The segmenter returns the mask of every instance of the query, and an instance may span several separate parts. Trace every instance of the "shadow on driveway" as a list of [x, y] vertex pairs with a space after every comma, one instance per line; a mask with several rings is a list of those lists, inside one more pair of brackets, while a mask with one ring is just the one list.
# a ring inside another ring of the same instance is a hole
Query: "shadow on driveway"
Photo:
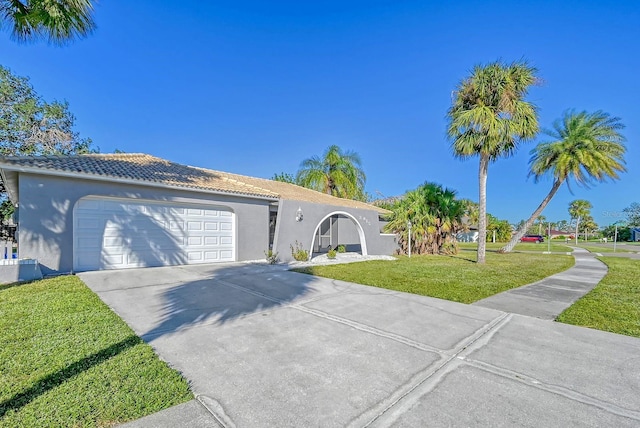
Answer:
[[261, 264], [230, 264], [226, 265], [199, 265], [93, 272], [80, 274], [83, 281], [99, 294], [101, 298], [130, 324], [143, 340], [149, 342], [159, 337], [198, 325], [209, 324], [224, 324], [239, 318], [273, 309], [303, 298], [315, 290], [309, 284], [315, 279], [311, 276], [300, 274], [293, 280], [283, 274], [284, 267]]

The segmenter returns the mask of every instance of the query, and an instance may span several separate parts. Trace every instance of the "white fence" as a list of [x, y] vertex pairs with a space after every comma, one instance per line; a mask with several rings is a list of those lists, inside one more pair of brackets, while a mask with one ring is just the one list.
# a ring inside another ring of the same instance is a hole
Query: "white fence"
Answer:
[[14, 259], [18, 259], [17, 245], [15, 242], [8, 240], [10, 241], [0, 241], [0, 265], [14, 264], [16, 263], [1, 263], [3, 262], [10, 261]]

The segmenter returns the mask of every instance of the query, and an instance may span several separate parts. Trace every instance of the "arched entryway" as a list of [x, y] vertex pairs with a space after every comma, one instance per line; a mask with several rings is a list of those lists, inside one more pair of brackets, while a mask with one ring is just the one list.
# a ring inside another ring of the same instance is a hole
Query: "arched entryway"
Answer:
[[309, 253], [309, 259], [315, 254], [327, 252], [329, 248], [335, 248], [339, 245], [345, 245], [348, 251], [356, 251], [363, 255], [368, 255], [365, 235], [362, 227], [356, 218], [352, 215], [343, 211], [335, 211], [322, 218], [314, 230], [311, 246]]

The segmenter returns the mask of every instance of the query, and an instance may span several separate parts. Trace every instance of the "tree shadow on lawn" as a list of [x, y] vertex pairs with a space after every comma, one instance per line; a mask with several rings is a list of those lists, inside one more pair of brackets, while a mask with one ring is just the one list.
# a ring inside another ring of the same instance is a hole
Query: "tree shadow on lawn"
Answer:
[[38, 397], [59, 386], [85, 371], [106, 361], [126, 350], [143, 342], [139, 337], [132, 335], [119, 342], [101, 350], [91, 355], [81, 359], [64, 368], [41, 379], [31, 387], [17, 394], [0, 404], [0, 418], [10, 411], [14, 410], [18, 410]]
[[253, 265], [240, 266], [236, 265], [222, 267], [214, 266], [208, 267], [200, 265], [204, 267], [183, 267], [183, 269], [199, 269], [198, 274], [205, 278], [170, 287], [161, 293], [162, 313], [159, 322], [141, 336], [144, 341], [149, 342], [161, 336], [179, 331], [192, 326], [206, 324], [224, 324], [250, 314], [264, 311], [287, 305], [308, 295], [316, 290], [309, 285], [316, 279], [308, 275], [284, 271], [281, 267]]

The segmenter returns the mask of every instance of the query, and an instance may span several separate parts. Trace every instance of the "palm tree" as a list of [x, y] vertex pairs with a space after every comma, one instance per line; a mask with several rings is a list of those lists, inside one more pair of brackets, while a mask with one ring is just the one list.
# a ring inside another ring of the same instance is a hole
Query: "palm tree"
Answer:
[[537, 82], [536, 74], [537, 70], [523, 61], [507, 64], [497, 61], [484, 66], [476, 66], [471, 75], [462, 81], [457, 88], [452, 105], [448, 112], [448, 135], [452, 142], [452, 148], [455, 156], [464, 159], [479, 155], [479, 233], [477, 263], [484, 263], [486, 248], [486, 183], [489, 163], [499, 158], [513, 154], [520, 142], [532, 139], [538, 133], [538, 123], [536, 106], [524, 100], [530, 87]]
[[364, 188], [366, 177], [361, 167], [361, 160], [357, 153], [349, 151], [343, 151], [336, 145], [332, 145], [325, 152], [322, 158], [314, 156], [303, 161], [295, 179], [299, 185], [342, 198], [364, 200], [365, 196]]
[[590, 214], [588, 214], [580, 220], [580, 229], [584, 234], [584, 238], [587, 242], [590, 236], [590, 235], [594, 233], [598, 229], [598, 225]]
[[545, 130], [546, 134], [552, 137], [553, 141], [541, 143], [531, 151], [532, 156], [530, 160], [531, 170], [529, 175], [533, 175], [536, 182], [543, 176], [549, 174], [554, 178], [551, 190], [529, 219], [518, 231], [507, 245], [499, 251], [510, 252], [551, 200], [561, 186], [566, 181], [568, 186], [570, 177], [579, 185], [586, 187], [595, 182], [618, 179], [618, 173], [625, 171], [624, 155], [626, 151], [624, 144], [625, 138], [620, 132], [624, 127], [619, 118], [600, 111], [594, 113], [566, 111], [561, 120], [555, 120], [552, 130]]
[[543, 215], [539, 215], [536, 219], [538, 223], [538, 235], [541, 235], [542, 233], [542, 227], [545, 221], [546, 221], [546, 217]]
[[[593, 205], [588, 201], [579, 199], [571, 202], [568, 210], [571, 218], [576, 220], [575, 229], [575, 240], [576, 246], [578, 243], [579, 228], [582, 221], [590, 217], [590, 211]], [[585, 241], [586, 239], [586, 232], [585, 234]]]
[[[462, 219], [465, 214], [466, 205], [464, 201], [456, 199], [456, 192], [450, 189], [444, 188], [438, 184], [427, 182], [412, 191], [408, 192], [390, 207], [392, 213], [384, 230], [398, 234], [400, 250], [407, 253], [410, 245], [413, 254], [447, 254], [456, 252], [455, 239], [455, 234], [463, 228]], [[409, 240], [407, 227], [409, 220], [412, 224], [411, 243]]]
[[53, 44], [62, 45], [75, 39], [85, 37], [93, 31], [96, 26], [92, 16], [93, 8], [91, 0], [0, 0], [0, 18], [2, 24], [11, 28], [13, 37], [20, 42], [34, 41], [44, 39]]

